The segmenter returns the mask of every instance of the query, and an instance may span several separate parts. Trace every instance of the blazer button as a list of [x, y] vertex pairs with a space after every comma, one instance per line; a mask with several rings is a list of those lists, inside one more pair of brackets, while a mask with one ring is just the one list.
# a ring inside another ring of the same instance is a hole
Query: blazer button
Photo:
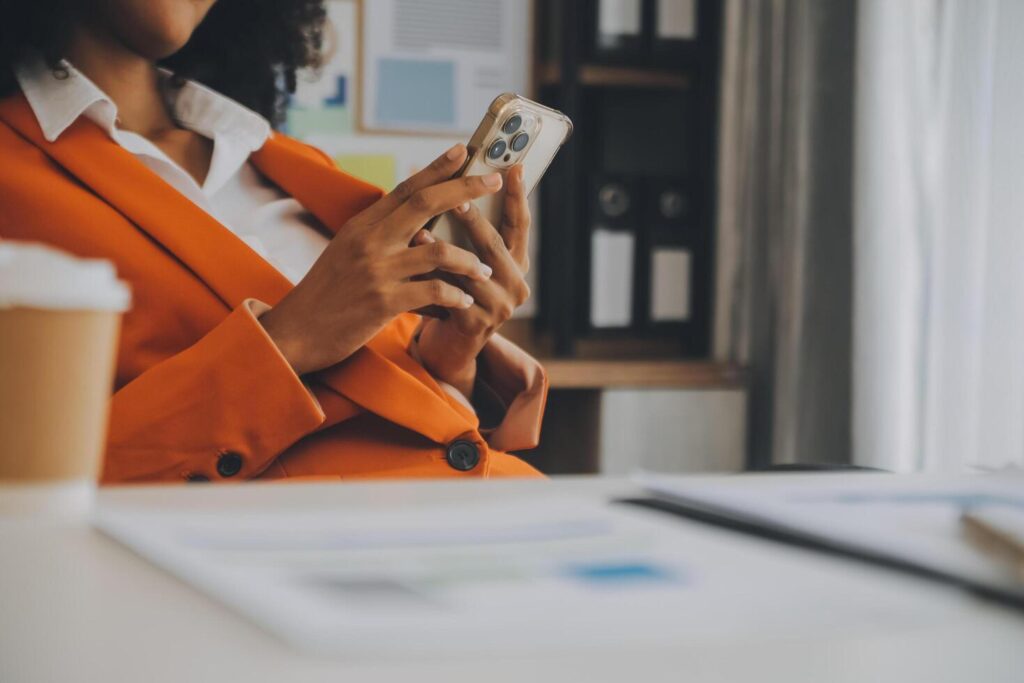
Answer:
[[465, 440], [456, 440], [448, 446], [446, 454], [446, 459], [449, 465], [453, 468], [460, 471], [469, 471], [476, 467], [480, 460], [480, 454], [478, 446], [473, 442]]
[[239, 473], [242, 468], [243, 462], [242, 456], [238, 453], [233, 451], [226, 451], [219, 456], [217, 463], [216, 468], [219, 475], [223, 477], [231, 477]]

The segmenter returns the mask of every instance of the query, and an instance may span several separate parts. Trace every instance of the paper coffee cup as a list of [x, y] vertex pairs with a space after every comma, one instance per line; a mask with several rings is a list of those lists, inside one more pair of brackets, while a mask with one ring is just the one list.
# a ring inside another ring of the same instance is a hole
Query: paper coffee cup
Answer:
[[47, 246], [13, 241], [0, 241], [0, 514], [28, 514], [81, 515], [90, 509], [102, 462], [121, 314], [131, 303], [128, 287], [117, 279], [113, 266], [107, 261], [80, 259]]

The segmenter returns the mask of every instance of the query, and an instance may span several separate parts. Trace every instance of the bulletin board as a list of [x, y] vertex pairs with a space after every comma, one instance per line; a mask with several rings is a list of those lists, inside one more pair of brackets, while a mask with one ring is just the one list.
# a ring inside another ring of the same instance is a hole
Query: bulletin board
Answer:
[[[328, 0], [321, 69], [299, 73], [297, 90], [289, 102], [286, 132], [330, 152], [345, 170], [387, 188], [432, 160], [449, 145], [468, 140], [495, 95], [508, 91], [530, 94], [532, 67], [532, 0]], [[475, 30], [476, 36], [455, 45], [451, 35]]]

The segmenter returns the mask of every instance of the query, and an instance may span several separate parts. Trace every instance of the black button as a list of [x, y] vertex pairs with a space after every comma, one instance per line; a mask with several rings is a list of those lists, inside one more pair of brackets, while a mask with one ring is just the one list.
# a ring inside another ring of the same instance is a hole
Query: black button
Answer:
[[186, 480], [190, 483], [199, 483], [210, 482], [209, 478], [205, 475], [197, 473], [191, 473], [186, 476]]
[[220, 476], [225, 477], [230, 477], [239, 473], [242, 468], [243, 462], [242, 456], [236, 452], [228, 451], [221, 454], [217, 462], [217, 471]]
[[480, 462], [480, 454], [478, 446], [473, 442], [465, 440], [456, 440], [449, 445], [446, 454], [446, 459], [450, 466], [459, 471], [470, 471]]

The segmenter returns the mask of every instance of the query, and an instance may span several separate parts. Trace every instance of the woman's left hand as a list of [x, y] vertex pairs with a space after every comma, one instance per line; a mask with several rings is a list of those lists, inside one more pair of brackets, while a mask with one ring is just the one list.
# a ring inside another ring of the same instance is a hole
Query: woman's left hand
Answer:
[[[452, 211], [453, 217], [461, 223], [481, 260], [493, 269], [491, 278], [485, 281], [471, 281], [464, 277], [459, 285], [474, 298], [474, 304], [466, 309], [451, 311], [446, 319], [426, 318], [419, 338], [418, 351], [422, 364], [436, 378], [453, 386], [467, 396], [471, 396], [476, 377], [476, 358], [489, 339], [512, 315], [515, 309], [528, 299], [530, 291], [524, 277], [529, 268], [528, 246], [531, 216], [523, 181], [523, 167], [518, 165], [508, 171], [502, 223], [499, 229], [486, 219], [473, 204], [467, 203]], [[436, 239], [428, 232], [422, 229], [413, 240], [413, 244], [424, 244]]]

